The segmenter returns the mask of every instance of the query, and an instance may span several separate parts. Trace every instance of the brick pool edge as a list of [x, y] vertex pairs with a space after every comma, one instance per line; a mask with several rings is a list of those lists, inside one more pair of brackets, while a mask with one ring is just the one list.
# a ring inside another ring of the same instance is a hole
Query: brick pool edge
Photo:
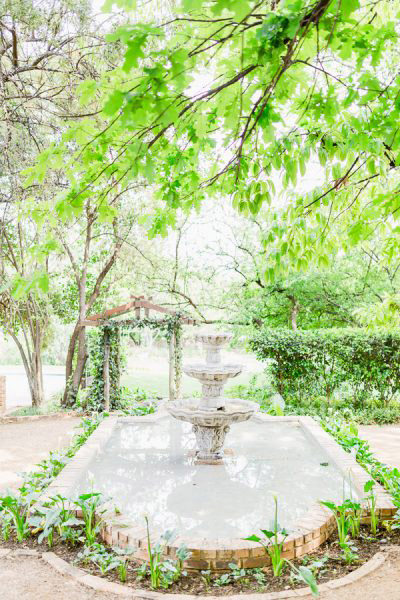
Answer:
[[[233, 562], [244, 568], [253, 568], [266, 566], [270, 562], [260, 544], [235, 538], [199, 539], [188, 534], [177, 537], [165, 550], [165, 556], [175, 558], [177, 548], [184, 543], [191, 552], [191, 557], [185, 564], [187, 569], [221, 571], [229, 569], [229, 563]], [[98, 451], [106, 444], [119, 420], [123, 420], [135, 423], [155, 422], [168, 414], [161, 408], [156, 414], [143, 417], [123, 417], [111, 416], [105, 419], [83, 445], [45, 492], [45, 498], [60, 494], [66, 497], [72, 497], [75, 486]], [[283, 547], [283, 557], [289, 559], [297, 558], [314, 550], [327, 540], [336, 527], [334, 515], [326, 508], [315, 502], [306, 514], [296, 521], [293, 533], [287, 537]], [[284, 421], [298, 422], [306, 434], [319, 444], [343, 474], [351, 479], [356, 490], [362, 492], [365, 483], [371, 476], [358, 464], [353, 456], [345, 452], [330, 435], [323, 430], [320, 425], [311, 418], [302, 416], [274, 417], [258, 413], [252, 418], [261, 423]], [[142, 561], [148, 560], [146, 531], [143, 524], [134, 523], [124, 518], [123, 514], [116, 514], [111, 504], [105, 516], [101, 534], [103, 540], [108, 544], [125, 548], [132, 548], [132, 558]], [[377, 510], [380, 519], [386, 519], [395, 514], [396, 508], [392, 502], [390, 496], [378, 483], [374, 488], [377, 498]], [[365, 508], [364, 520], [368, 520], [368, 512]]]

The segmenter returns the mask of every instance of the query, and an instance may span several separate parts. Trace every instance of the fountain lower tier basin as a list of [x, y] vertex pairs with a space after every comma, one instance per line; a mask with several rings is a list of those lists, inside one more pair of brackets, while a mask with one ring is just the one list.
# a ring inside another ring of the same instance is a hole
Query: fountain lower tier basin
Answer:
[[237, 399], [224, 401], [224, 405], [217, 409], [213, 408], [208, 408], [204, 406], [204, 399], [199, 400], [191, 399], [171, 402], [166, 405], [166, 409], [175, 419], [190, 423], [197, 442], [195, 453], [197, 464], [219, 464], [225, 457], [223, 448], [226, 436], [230, 430], [232, 424], [239, 423], [249, 420], [254, 413], [257, 407], [254, 402]]
[[[302, 555], [318, 547], [335, 527], [331, 513], [319, 505], [318, 500], [342, 501], [344, 489], [346, 494], [362, 498], [363, 485], [370, 477], [356, 462], [352, 456], [344, 452], [328, 434], [309, 417], [273, 417], [258, 415], [232, 429], [227, 435], [225, 447], [230, 449], [230, 455], [221, 466], [196, 465], [192, 454], [196, 443], [190, 424], [178, 421], [162, 411], [158, 414], [146, 417], [110, 417], [103, 422], [48, 489], [47, 495], [62, 494], [69, 497], [89, 490], [99, 491], [112, 498], [120, 513], [110, 510], [106, 516], [103, 537], [107, 543], [132, 548], [132, 555], [141, 560], [147, 559], [144, 515], [149, 517], [151, 531], [154, 541], [168, 529], [176, 529], [178, 537], [166, 547], [167, 556], [173, 556], [178, 546], [184, 542], [192, 552], [187, 568], [224, 570], [232, 561], [247, 569], [268, 564], [268, 560], [259, 544], [241, 539], [271, 526], [275, 494], [278, 498], [279, 524], [290, 532], [284, 548], [286, 558]], [[382, 517], [387, 518], [396, 511], [390, 498], [380, 486], [376, 486], [378, 511]]]
[[206, 427], [223, 426], [248, 420], [257, 409], [257, 405], [253, 402], [237, 399], [225, 400], [224, 408], [218, 409], [203, 407], [202, 400], [194, 399], [170, 402], [166, 406], [167, 411], [175, 418], [179, 420], [191, 423], [191, 424]]

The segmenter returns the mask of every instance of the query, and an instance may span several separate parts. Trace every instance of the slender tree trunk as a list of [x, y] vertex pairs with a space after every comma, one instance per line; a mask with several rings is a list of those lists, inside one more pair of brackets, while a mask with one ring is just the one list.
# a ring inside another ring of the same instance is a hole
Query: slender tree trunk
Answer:
[[65, 376], [66, 380], [62, 403], [65, 408], [71, 405], [70, 398], [72, 390], [70, 389], [72, 385], [73, 364], [74, 358], [77, 339], [78, 338], [79, 328], [76, 324], [71, 336], [68, 347], [66, 359], [66, 371]]
[[68, 348], [66, 362], [66, 384], [63, 399], [63, 406], [70, 407], [74, 404], [81, 382], [87, 359], [87, 350], [85, 328], [80, 326], [77, 322], [71, 337]]
[[80, 268], [72, 253], [70, 248], [65, 241], [63, 243], [71, 262], [79, 292], [79, 316], [70, 340], [67, 354], [66, 365], [66, 385], [63, 400], [63, 406], [73, 406], [80, 387], [83, 374], [88, 356], [87, 351], [85, 327], [80, 326], [86, 318], [101, 291], [101, 287], [106, 276], [115, 263], [120, 250], [122, 246], [122, 242], [117, 234], [117, 224], [115, 220], [114, 227], [117, 241], [113, 250], [101, 271], [97, 277], [96, 282], [88, 299], [87, 296], [87, 272], [90, 255], [90, 249], [92, 237], [92, 227], [96, 217], [94, 213], [92, 213], [89, 204], [86, 208], [87, 219], [85, 243], [82, 261], [82, 267]]
[[31, 371], [32, 369], [32, 406], [38, 407], [41, 406], [44, 400], [43, 377], [42, 359], [40, 353], [34, 353], [33, 357]]
[[288, 296], [289, 299], [291, 303], [290, 315], [290, 319], [292, 330], [295, 331], [297, 330], [297, 319], [300, 308], [300, 304], [299, 303], [294, 296]]
[[30, 393], [32, 406], [39, 407], [43, 404], [44, 399], [43, 382], [43, 369], [40, 344], [36, 341], [36, 349], [32, 352], [26, 351], [23, 345], [18, 338], [13, 332], [6, 331], [12, 338], [16, 344], [20, 353], [27, 379]]

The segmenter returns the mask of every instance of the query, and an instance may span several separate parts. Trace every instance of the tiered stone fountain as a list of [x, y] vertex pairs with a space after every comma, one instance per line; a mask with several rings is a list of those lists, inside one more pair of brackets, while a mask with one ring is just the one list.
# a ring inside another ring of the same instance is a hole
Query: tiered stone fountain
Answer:
[[183, 371], [189, 376], [198, 379], [202, 385], [202, 395], [201, 399], [179, 400], [168, 403], [166, 407], [169, 412], [174, 418], [192, 423], [197, 442], [196, 459], [196, 464], [219, 464], [223, 462], [224, 454], [223, 445], [231, 424], [248, 420], [256, 410], [256, 404], [252, 402], [238, 399], [226, 399], [222, 396], [223, 388], [229, 378], [235, 377], [241, 373], [243, 366], [235, 364], [221, 364], [220, 349], [231, 339], [231, 335], [223, 333], [207, 334], [196, 335], [196, 339], [202, 342], [206, 352], [206, 363], [183, 366]]

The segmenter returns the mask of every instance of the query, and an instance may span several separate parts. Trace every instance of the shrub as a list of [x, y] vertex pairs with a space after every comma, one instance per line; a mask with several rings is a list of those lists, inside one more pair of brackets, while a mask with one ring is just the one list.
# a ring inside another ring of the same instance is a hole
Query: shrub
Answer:
[[330, 399], [335, 391], [345, 383], [350, 385], [354, 399], [360, 402], [371, 397], [387, 404], [400, 389], [400, 332], [390, 332], [386, 330], [340, 329], [293, 331], [280, 329], [273, 330], [264, 328], [259, 331], [250, 342], [250, 346], [260, 360], [269, 361], [268, 369], [272, 377], [274, 386], [286, 398], [295, 396], [300, 399], [305, 397], [322, 395]]

